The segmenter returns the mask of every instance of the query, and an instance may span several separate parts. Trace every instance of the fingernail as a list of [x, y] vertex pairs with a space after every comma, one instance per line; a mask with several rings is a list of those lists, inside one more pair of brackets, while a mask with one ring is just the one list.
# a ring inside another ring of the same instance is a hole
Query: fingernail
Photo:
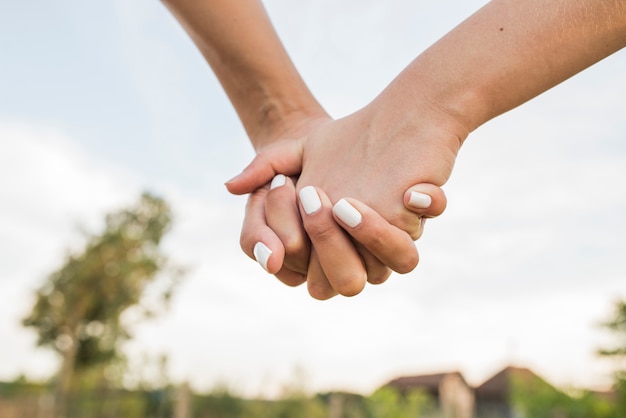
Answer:
[[344, 223], [350, 227], [353, 228], [359, 225], [362, 220], [362, 216], [359, 211], [346, 200], [345, 199], [341, 199], [334, 205], [333, 209], [333, 213]]
[[431, 204], [432, 199], [429, 195], [419, 192], [411, 191], [410, 198], [408, 204], [414, 208], [423, 209], [428, 208]]
[[300, 190], [299, 194], [301, 203], [306, 214], [310, 215], [314, 213], [320, 209], [322, 205], [318, 194], [313, 186], [306, 186]]
[[270, 185], [270, 190], [280, 187], [284, 185], [286, 181], [286, 177], [281, 174], [277, 174], [273, 179]]
[[254, 247], [253, 252], [256, 260], [267, 272], [268, 268], [267, 264], [273, 251], [265, 245], [265, 244], [261, 242], [257, 242]]

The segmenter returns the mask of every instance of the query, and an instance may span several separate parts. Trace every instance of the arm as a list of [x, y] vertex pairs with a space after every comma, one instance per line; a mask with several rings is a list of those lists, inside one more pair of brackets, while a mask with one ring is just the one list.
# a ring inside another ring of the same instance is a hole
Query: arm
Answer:
[[419, 120], [425, 105], [440, 110], [459, 126], [450, 126], [461, 140], [483, 123], [531, 99], [622, 48], [626, 45], [626, 2], [622, 0], [494, 0], [475, 13], [413, 61], [379, 97], [374, 105], [389, 119], [389, 109], [401, 106], [404, 110], [399, 122], [411, 126]]
[[258, 150], [275, 138], [311, 120], [327, 118], [327, 114], [312, 95], [297, 71], [276, 34], [261, 2], [257, 0], [212, 0], [208, 1], [190, 0], [162, 0], [184, 27], [215, 73], [236, 111], [255, 149]]

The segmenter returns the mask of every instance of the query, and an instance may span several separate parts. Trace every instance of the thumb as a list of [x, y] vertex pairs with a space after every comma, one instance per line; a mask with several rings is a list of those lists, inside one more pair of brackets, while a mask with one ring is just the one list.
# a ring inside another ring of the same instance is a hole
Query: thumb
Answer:
[[441, 188], [435, 185], [426, 183], [421, 183], [410, 187], [404, 194], [404, 203], [406, 208], [419, 215], [428, 218], [437, 217], [443, 213], [447, 205], [447, 200], [445, 194]]
[[282, 174], [290, 176], [300, 174], [302, 167], [302, 163], [304, 138], [294, 140], [281, 140], [271, 144], [258, 153], [252, 161], [240, 174], [229, 180], [225, 184], [230, 193], [239, 195], [249, 193], [268, 183], [278, 174]]

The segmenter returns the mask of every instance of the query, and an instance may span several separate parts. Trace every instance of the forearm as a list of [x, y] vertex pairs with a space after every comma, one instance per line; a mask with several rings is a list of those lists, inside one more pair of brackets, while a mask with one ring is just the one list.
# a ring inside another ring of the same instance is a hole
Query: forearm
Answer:
[[320, 117], [326, 115], [300, 77], [273, 28], [261, 2], [257, 0], [162, 0], [187, 31], [213, 70], [238, 114], [255, 148], [259, 149], [268, 140], [302, 119]]
[[405, 116], [415, 122], [424, 108], [435, 109], [452, 116], [460, 125], [454, 127], [460, 140], [464, 140], [468, 133], [487, 121], [529, 100], [620, 49], [626, 46], [626, 0], [494, 0], [463, 22], [412, 62], [376, 101], [384, 107], [399, 105], [411, 110]]

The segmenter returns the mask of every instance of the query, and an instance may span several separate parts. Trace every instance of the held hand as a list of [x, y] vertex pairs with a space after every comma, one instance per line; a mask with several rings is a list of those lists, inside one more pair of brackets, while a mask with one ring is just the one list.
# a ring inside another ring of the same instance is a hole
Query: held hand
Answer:
[[[279, 243], [288, 241], [288, 237], [299, 237], [303, 230], [293, 227], [295, 196], [289, 191], [294, 184], [285, 180], [286, 189], [278, 191], [283, 186], [265, 192], [268, 198], [262, 209], [259, 200], [251, 201], [250, 207], [259, 215], [253, 219], [246, 218], [242, 235], [242, 246], [248, 255], [254, 256], [253, 249], [257, 242], [262, 242], [274, 252], [266, 259], [268, 270], [289, 284], [299, 284], [307, 278], [311, 295], [321, 299], [334, 295], [335, 290], [344, 295], [357, 294], [365, 283], [365, 276], [371, 282], [377, 283], [385, 280], [390, 273], [385, 264], [401, 272], [411, 271], [417, 263], [417, 251], [406, 235], [396, 233], [398, 228], [407, 232], [416, 240], [423, 231], [423, 218], [440, 215], [445, 207], [445, 195], [436, 185], [421, 184], [413, 189], [414, 199], [410, 200], [411, 193], [407, 192], [404, 206], [400, 200], [405, 188], [422, 179], [443, 185], [450, 172], [456, 151], [454, 138], [447, 135], [431, 138], [418, 130], [407, 138], [386, 135], [401, 152], [390, 153], [375, 143], [367, 144], [367, 136], [376, 132], [364, 128], [358, 115], [321, 125], [306, 137], [299, 140], [279, 142], [266, 147], [242, 174], [227, 184], [230, 192], [245, 193], [268, 181], [277, 173], [293, 175], [303, 171], [297, 186], [301, 189], [310, 184], [319, 186], [316, 191], [321, 204], [318, 210], [307, 211], [300, 205], [304, 226], [314, 244], [308, 269], [302, 269], [307, 260], [298, 263], [284, 262], [296, 268], [299, 276], [285, 273], [282, 263], [284, 252]], [[358, 256], [351, 250], [329, 251], [321, 248], [347, 247], [344, 232], [328, 219], [336, 219], [357, 242]], [[361, 217], [361, 222], [355, 225], [353, 220], [346, 224], [341, 218], [341, 208], [353, 213], [345, 202], [349, 202]], [[421, 151], [417, 154], [401, 151], [409, 141], [416, 144], [412, 148]], [[291, 218], [270, 215], [282, 211], [291, 213]], [[330, 202], [340, 203], [333, 216]], [[342, 266], [350, 266], [348, 278]], [[362, 201], [348, 199], [340, 201], [345, 195]], [[282, 201], [287, 203], [278, 206], [272, 203]], [[261, 222], [267, 213], [268, 224]], [[269, 198], [280, 193], [282, 198]], [[377, 211], [370, 211], [367, 204]], [[328, 197], [321, 190], [328, 192]]]
[[[249, 199], [241, 236], [241, 245], [245, 252], [287, 285], [297, 286], [308, 280], [310, 294], [319, 299], [326, 299], [340, 293], [346, 295], [356, 294], [362, 290], [366, 280], [375, 284], [384, 282], [392, 270], [402, 273], [410, 272], [417, 265], [418, 257], [413, 241], [407, 233], [391, 225], [377, 213], [356, 199], [342, 199], [333, 206], [322, 190], [309, 187], [303, 189], [300, 193], [311, 215], [302, 207], [303, 219], [300, 218], [294, 185], [291, 179], [282, 175], [276, 175], [271, 187], [263, 187], [253, 192]], [[421, 234], [426, 217], [434, 217], [444, 211], [446, 200], [440, 188], [427, 184], [421, 184], [413, 187], [405, 193], [405, 206], [422, 218], [415, 233], [416, 237]], [[309, 258], [309, 248], [307, 231], [313, 241], [314, 247]], [[349, 233], [353, 241], [346, 240], [346, 233], [339, 226]], [[320, 259], [327, 261], [324, 268], [320, 264]], [[355, 257], [354, 248], [359, 252]]]

